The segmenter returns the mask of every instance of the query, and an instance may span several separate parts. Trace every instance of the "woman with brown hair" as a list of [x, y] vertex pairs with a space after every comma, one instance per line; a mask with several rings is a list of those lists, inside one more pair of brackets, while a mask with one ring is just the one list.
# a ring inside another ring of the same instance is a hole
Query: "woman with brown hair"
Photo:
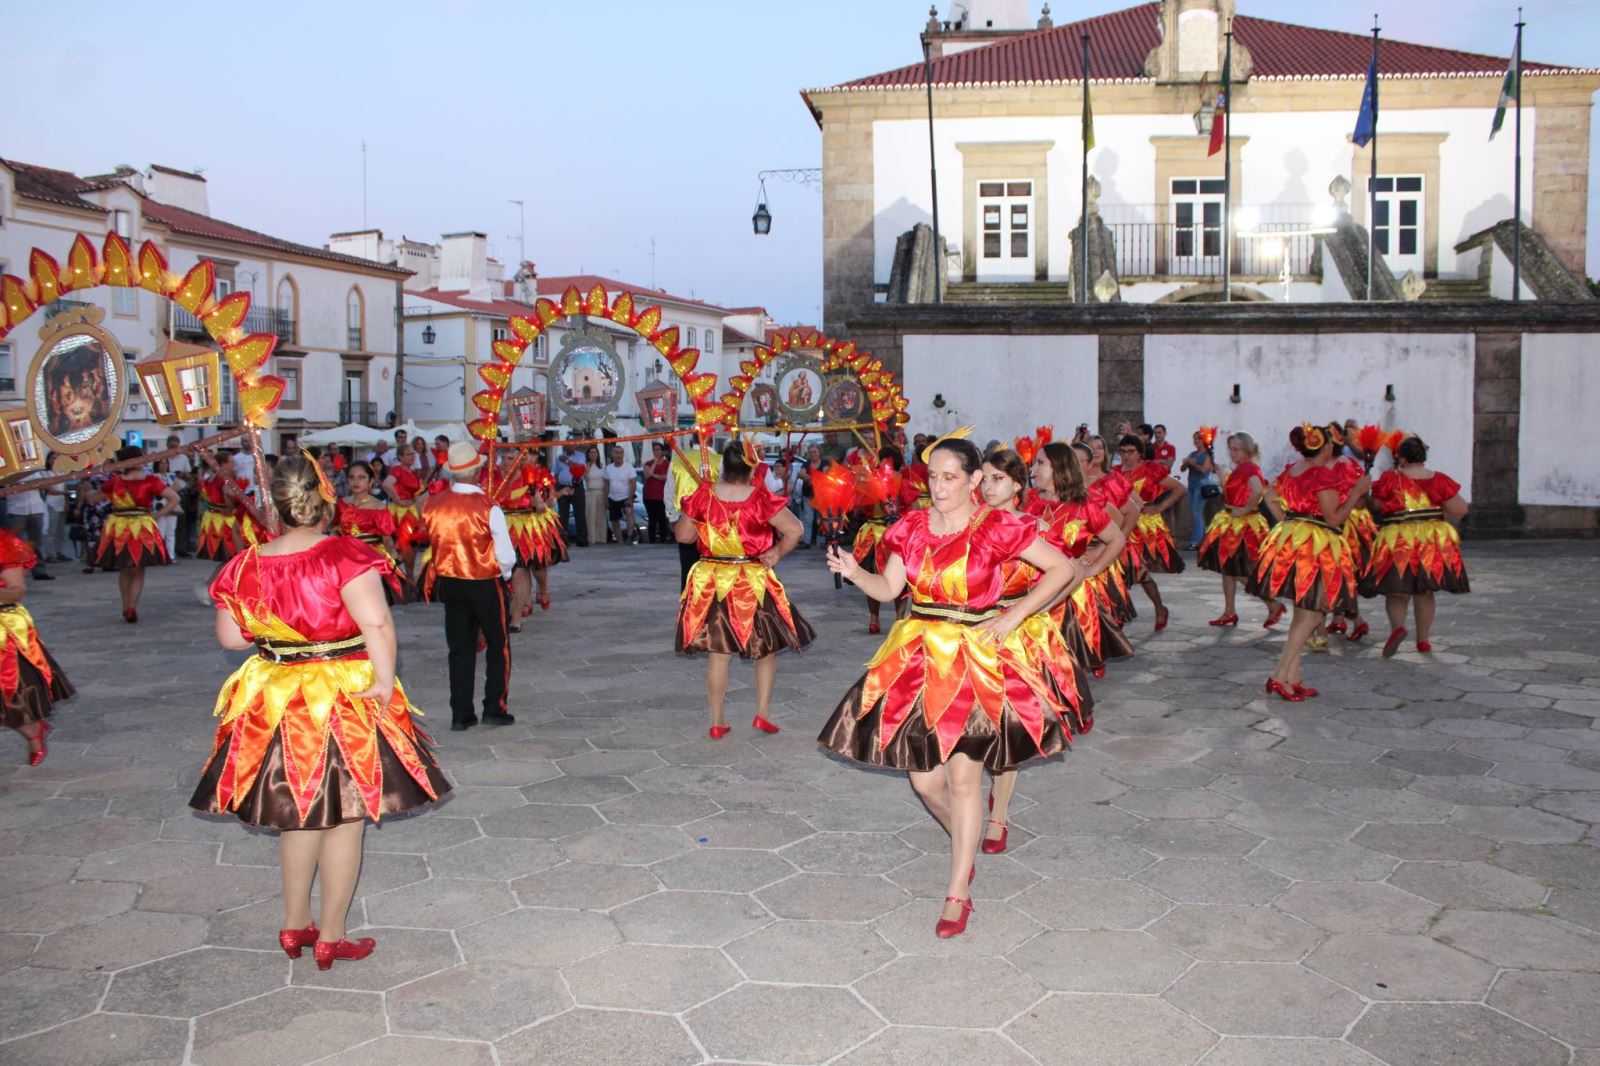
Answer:
[[[1239, 581], [1253, 578], [1260, 558], [1261, 548], [1270, 528], [1259, 508], [1267, 487], [1259, 464], [1260, 448], [1249, 434], [1242, 431], [1228, 435], [1227, 446], [1232, 467], [1223, 486], [1223, 507], [1212, 520], [1199, 547], [1197, 564], [1201, 568], [1221, 575], [1224, 604], [1223, 614], [1207, 623], [1214, 627], [1237, 626], [1236, 592]], [[1263, 600], [1270, 609], [1263, 628], [1272, 628], [1280, 621], [1287, 608], [1282, 602], [1268, 598]]]
[[1134, 650], [1114, 613], [1111, 583], [1127, 538], [1118, 523], [1119, 513], [1093, 497], [1084, 478], [1082, 455], [1086, 449], [1053, 441], [1040, 448], [1031, 467], [1036, 497], [1042, 503], [1063, 506], [1063, 551], [1085, 571], [1083, 583], [1074, 589], [1069, 599], [1077, 626], [1063, 625], [1064, 634], [1083, 666], [1098, 678], [1105, 677], [1105, 662], [1130, 657]]
[[[273, 541], [252, 547], [226, 563], [211, 584], [217, 641], [228, 650], [257, 649], [223, 685], [215, 709], [221, 720], [210, 757], [190, 805], [204, 813], [236, 815], [245, 824], [279, 830], [285, 919], [278, 943], [292, 959], [311, 946], [319, 969], [327, 970], [335, 960], [364, 959], [376, 947], [373, 938], [346, 939], [346, 918], [360, 870], [364, 823], [434, 802], [449, 789], [396, 675], [396, 634], [382, 588], [387, 560], [359, 539], [324, 535], [336, 498], [314, 462], [295, 456], [279, 463], [271, 481], [271, 498], [283, 530]], [[321, 925], [312, 920], [310, 894], [314, 878], [320, 881]]]
[[1384, 595], [1391, 632], [1383, 647], [1383, 657], [1393, 657], [1407, 633], [1405, 626], [1408, 607], [1414, 612], [1418, 652], [1432, 652], [1430, 636], [1436, 610], [1435, 593], [1441, 591], [1456, 594], [1470, 592], [1456, 525], [1469, 510], [1460, 493], [1460, 483], [1427, 467], [1428, 447], [1419, 436], [1405, 437], [1395, 449], [1396, 467], [1380, 476], [1370, 495], [1381, 520], [1373, 545], [1371, 560], [1359, 583], [1364, 596]]
[[1167, 466], [1148, 457], [1146, 446], [1140, 437], [1129, 433], [1119, 441], [1120, 472], [1128, 481], [1139, 506], [1134, 527], [1128, 531], [1128, 542], [1123, 553], [1132, 581], [1143, 588], [1155, 610], [1154, 632], [1161, 632], [1168, 625], [1169, 611], [1163, 602], [1153, 574], [1181, 574], [1186, 567], [1163, 516], [1185, 493], [1183, 486], [1171, 474]]
[[[146, 566], [171, 564], [157, 521], [175, 512], [181, 503], [176, 491], [144, 466], [134, 470], [114, 475], [98, 490], [90, 490], [89, 502], [109, 501], [111, 509], [103, 527], [94, 566], [117, 571], [123, 619], [130, 624], [138, 622], [137, 608], [144, 584]], [[131, 445], [116, 451], [117, 461], [125, 461], [143, 457], [143, 448]], [[152, 515], [151, 509], [159, 499], [164, 506]]]
[[1142, 503], [1134, 496], [1131, 484], [1118, 468], [1110, 466], [1106, 442], [1102, 437], [1095, 435], [1073, 443], [1072, 447], [1078, 452], [1089, 497], [1111, 512], [1124, 536], [1124, 548], [1108, 569], [1103, 592], [1119, 629], [1138, 616], [1131, 596], [1130, 583], [1131, 572], [1126, 562], [1126, 543], [1137, 523]]

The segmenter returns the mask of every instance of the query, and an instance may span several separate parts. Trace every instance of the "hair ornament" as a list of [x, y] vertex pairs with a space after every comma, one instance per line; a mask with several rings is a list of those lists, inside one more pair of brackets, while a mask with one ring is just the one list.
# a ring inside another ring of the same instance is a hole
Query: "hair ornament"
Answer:
[[302, 447], [300, 450], [303, 457], [309, 462], [316, 473], [319, 487], [319, 494], [326, 504], [332, 505], [336, 503], [337, 498], [334, 488], [316, 457], [311, 454], [309, 450]]
[[975, 428], [971, 425], [960, 427], [941, 436], [928, 444], [921, 453], [922, 463], [928, 463], [934, 450], [941, 444], [947, 441], [964, 439], [968, 438]]

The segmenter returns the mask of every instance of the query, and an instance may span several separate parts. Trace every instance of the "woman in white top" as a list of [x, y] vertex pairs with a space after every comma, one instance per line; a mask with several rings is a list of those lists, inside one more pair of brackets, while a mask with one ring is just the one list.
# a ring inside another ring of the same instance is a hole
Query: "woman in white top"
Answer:
[[591, 446], [586, 449], [584, 461], [586, 468], [583, 479], [585, 513], [591, 544], [602, 545], [607, 541], [607, 496], [603, 462], [598, 447]]

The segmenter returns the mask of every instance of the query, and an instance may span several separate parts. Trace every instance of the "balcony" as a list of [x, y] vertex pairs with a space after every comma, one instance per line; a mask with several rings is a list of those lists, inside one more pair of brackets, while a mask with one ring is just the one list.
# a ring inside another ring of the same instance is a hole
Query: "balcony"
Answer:
[[[1154, 221], [1159, 215], [1174, 212], [1171, 206], [1106, 205], [1106, 222], [1116, 248], [1116, 273], [1119, 280], [1202, 279], [1221, 278], [1224, 272], [1220, 202], [1194, 213], [1194, 222]], [[1309, 207], [1302, 205], [1235, 206], [1234, 210], [1231, 273], [1236, 277], [1280, 277], [1285, 269], [1293, 277], [1319, 276], [1318, 237]]]
[[364, 344], [363, 329], [360, 327], [347, 327], [347, 345], [346, 350], [352, 352], [360, 352], [364, 350]]
[[[289, 315], [275, 308], [251, 306], [241, 327], [247, 333], [267, 333], [276, 335], [280, 342], [288, 344], [296, 343], [295, 323]], [[199, 336], [209, 336], [204, 326], [196, 316], [181, 308], [173, 306], [175, 332]]]
[[342, 424], [355, 423], [366, 426], [379, 427], [377, 419], [377, 402], [341, 400], [339, 404], [338, 422]]

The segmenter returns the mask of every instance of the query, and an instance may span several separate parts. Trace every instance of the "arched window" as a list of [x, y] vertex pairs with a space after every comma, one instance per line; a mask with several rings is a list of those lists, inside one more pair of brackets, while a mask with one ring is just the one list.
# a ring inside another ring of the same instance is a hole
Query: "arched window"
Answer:
[[298, 291], [292, 277], [286, 276], [279, 281], [276, 291], [275, 305], [278, 321], [273, 325], [281, 340], [290, 343], [298, 343]]
[[350, 351], [365, 351], [364, 338], [364, 299], [359, 288], [352, 286], [347, 297], [347, 346]]

